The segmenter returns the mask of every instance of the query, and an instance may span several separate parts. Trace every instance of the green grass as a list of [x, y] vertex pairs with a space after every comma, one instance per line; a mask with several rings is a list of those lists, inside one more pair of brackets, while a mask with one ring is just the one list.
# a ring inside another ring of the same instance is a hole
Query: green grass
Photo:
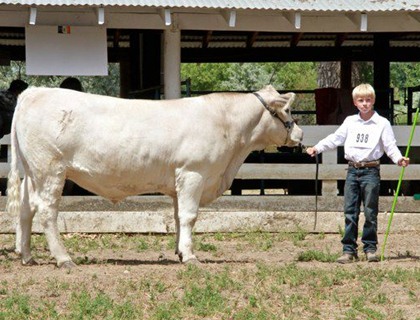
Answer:
[[335, 262], [339, 256], [339, 254], [332, 254], [329, 252], [324, 252], [317, 250], [308, 250], [299, 254], [297, 258], [298, 261], [308, 262], [310, 261], [331, 262]]
[[[288, 262], [258, 260], [247, 262], [227, 262], [192, 265], [148, 263], [122, 265], [119, 272], [108, 275], [109, 263], [95, 261], [93, 252], [104, 250], [130, 250], [133, 254], [143, 252], [154, 254], [160, 250], [172, 250], [174, 246], [174, 235], [102, 235], [98, 236], [74, 235], [64, 237], [70, 252], [81, 250], [78, 260], [79, 270], [61, 274], [53, 265], [28, 267], [35, 273], [39, 270], [51, 270], [44, 277], [4, 278], [18, 263], [10, 252], [0, 253], [0, 320], [19, 319], [160, 319], [233, 319], [237, 320], [260, 319], [349, 319], [396, 320], [415, 319], [413, 314], [407, 315], [406, 309], [420, 304], [420, 268], [402, 266], [361, 263], [339, 267], [334, 261], [339, 254], [331, 253], [328, 245], [316, 248], [311, 245], [323, 240], [328, 236], [323, 234], [312, 236], [302, 230], [294, 234], [257, 232], [245, 233], [195, 235], [195, 249], [199, 256], [204, 253], [212, 255], [219, 254], [229, 242], [234, 243], [240, 254], [257, 252], [272, 257], [285, 248], [294, 247], [295, 256]], [[44, 237], [37, 235], [33, 244], [43, 257], [48, 255]], [[10, 246], [14, 240], [2, 238], [4, 246]]]

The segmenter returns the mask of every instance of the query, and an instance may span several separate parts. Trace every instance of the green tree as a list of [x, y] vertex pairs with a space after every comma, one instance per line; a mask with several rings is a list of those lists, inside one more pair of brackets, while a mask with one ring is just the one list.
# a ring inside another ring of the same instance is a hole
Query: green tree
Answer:
[[181, 64], [181, 77], [183, 80], [187, 79], [191, 79], [191, 89], [194, 91], [219, 91], [223, 90], [221, 83], [224, 81], [230, 79], [227, 71], [229, 68], [229, 63], [209, 63], [203, 64], [191, 63], [186, 64]]
[[[15, 79], [20, 79], [26, 81], [30, 86], [59, 87], [61, 82], [67, 77], [61, 76], [30, 76], [26, 75], [25, 63], [20, 61], [12, 61], [10, 66], [0, 66], [0, 89], [7, 89], [11, 81]], [[83, 76], [77, 77], [81, 82], [86, 92], [112, 96], [119, 96], [119, 64], [109, 64], [108, 67], [109, 76]]]
[[191, 78], [191, 89], [194, 91], [248, 91], [257, 90], [268, 84], [272, 84], [277, 90], [288, 90], [311, 89], [316, 88], [316, 64], [311, 62], [300, 62], [298, 63], [211, 63], [195, 64], [197, 63], [182, 64], [181, 69], [181, 73], [182, 79]]

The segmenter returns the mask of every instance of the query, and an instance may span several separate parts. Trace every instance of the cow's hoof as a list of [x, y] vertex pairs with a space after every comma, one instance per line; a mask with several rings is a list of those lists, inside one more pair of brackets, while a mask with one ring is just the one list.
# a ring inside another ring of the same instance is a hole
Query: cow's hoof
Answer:
[[77, 265], [72, 261], [66, 261], [58, 265], [59, 268], [64, 269], [70, 270], [71, 269], [76, 268]]
[[31, 258], [27, 261], [22, 260], [22, 265], [25, 266], [31, 266], [38, 265], [38, 263], [32, 258]]
[[183, 262], [184, 264], [189, 265], [201, 265], [201, 263], [196, 257], [192, 257], [194, 258], [191, 258]]
[[183, 257], [182, 253], [176, 253], [178, 256], [180, 262], [182, 263], [183, 261]]

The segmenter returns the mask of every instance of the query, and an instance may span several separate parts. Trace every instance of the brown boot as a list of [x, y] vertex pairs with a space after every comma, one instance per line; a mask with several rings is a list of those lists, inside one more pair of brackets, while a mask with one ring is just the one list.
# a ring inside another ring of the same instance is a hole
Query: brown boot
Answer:
[[357, 254], [350, 253], [344, 252], [342, 256], [337, 259], [336, 262], [341, 264], [345, 264], [354, 262], [358, 260]]
[[379, 258], [376, 254], [375, 252], [366, 252], [366, 258], [368, 262], [379, 262]]

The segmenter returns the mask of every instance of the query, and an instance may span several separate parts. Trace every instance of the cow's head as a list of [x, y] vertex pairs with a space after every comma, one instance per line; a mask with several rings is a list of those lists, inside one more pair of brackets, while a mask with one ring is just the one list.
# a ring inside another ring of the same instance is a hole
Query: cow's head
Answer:
[[[295, 146], [301, 143], [303, 136], [303, 132], [295, 122], [291, 114], [291, 106], [294, 101], [296, 94], [291, 92], [284, 94], [280, 94], [270, 85], [269, 85], [255, 93], [254, 94], [265, 108], [272, 116], [272, 125], [275, 129], [276, 135], [273, 139], [275, 144], [279, 146], [288, 146], [290, 147]], [[270, 132], [274, 132], [271, 129]]]

